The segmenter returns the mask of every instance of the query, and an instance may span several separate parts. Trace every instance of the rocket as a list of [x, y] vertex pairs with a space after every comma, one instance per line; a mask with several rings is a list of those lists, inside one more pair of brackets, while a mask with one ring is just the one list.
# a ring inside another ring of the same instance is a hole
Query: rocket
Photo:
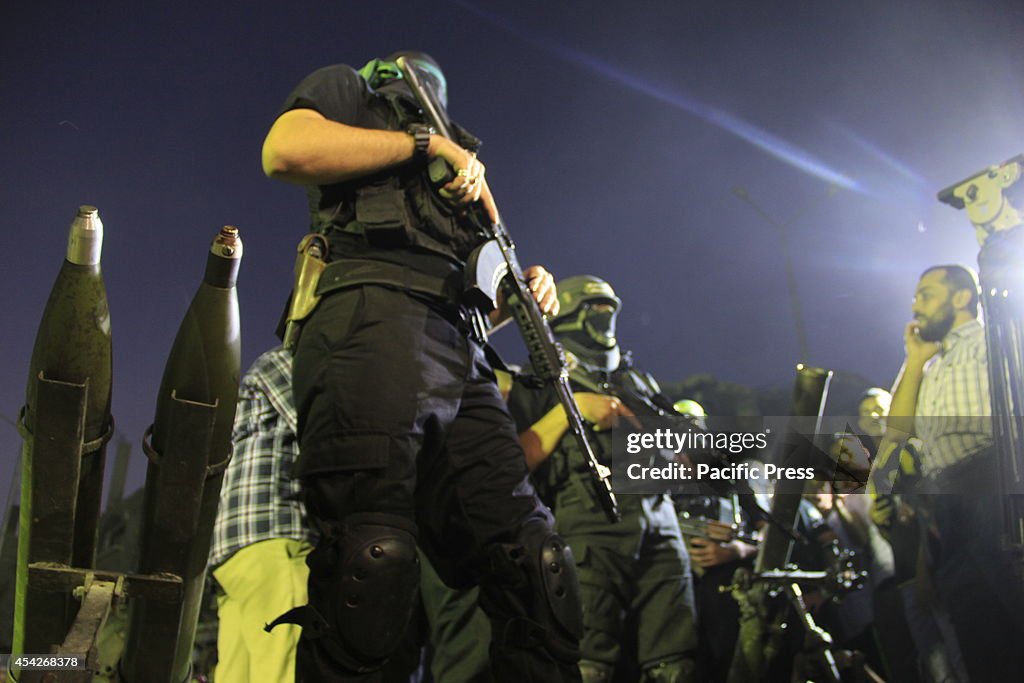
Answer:
[[[801, 468], [811, 465], [815, 438], [821, 431], [821, 417], [824, 413], [828, 390], [833, 374], [831, 370], [806, 366], [800, 362], [797, 367], [790, 421], [788, 422], [780, 465]], [[779, 478], [775, 485], [770, 513], [790, 530], [795, 529], [798, 518], [800, 501], [806, 489], [807, 480], [795, 478]], [[788, 561], [793, 542], [792, 538], [774, 524], [768, 524], [755, 563], [755, 571], [764, 571], [783, 567]], [[808, 431], [810, 421], [814, 419], [814, 426]]]
[[37, 591], [28, 585], [28, 565], [37, 561], [91, 568], [94, 560], [104, 465], [104, 449], [113, 427], [110, 414], [112, 362], [109, 308], [100, 265], [103, 229], [96, 207], [82, 206], [71, 224], [66, 255], [46, 304], [32, 352], [26, 402], [20, 423], [23, 435], [21, 504], [15, 610], [14, 652], [47, 653], [52, 645], [62, 643], [72, 619], [72, 602], [67, 595]]
[[[771, 639], [772, 625], [778, 613], [769, 598], [772, 589], [761, 583], [749, 584], [749, 572], [741, 568], [734, 579], [734, 586], [747, 586], [736, 593], [742, 607], [738, 635], [727, 681], [761, 681], [771, 661], [770, 649], [765, 646]], [[801, 363], [797, 365], [791, 413], [784, 440], [782, 462], [785, 466], [810, 464], [815, 435], [819, 434], [830, 382], [833, 374], [831, 370], [809, 367]], [[788, 562], [793, 542], [791, 534], [797, 523], [800, 502], [806, 487], [806, 480], [793, 478], [779, 478], [776, 482], [770, 513], [774, 521], [767, 526], [760, 544], [754, 568], [755, 573], [781, 568]], [[812, 418], [814, 425], [808, 434], [807, 424]]]
[[169, 573], [184, 579], [184, 599], [180, 606], [133, 600], [125, 651], [121, 663], [121, 679], [127, 683], [182, 683], [189, 677], [190, 661], [223, 473], [231, 452], [231, 436], [240, 376], [240, 322], [235, 284], [242, 254], [242, 243], [236, 228], [226, 225], [213, 241], [202, 282], [183, 319], [168, 358], [158, 394], [155, 419], [142, 446], [149, 459], [144, 496], [139, 572], [146, 574]]

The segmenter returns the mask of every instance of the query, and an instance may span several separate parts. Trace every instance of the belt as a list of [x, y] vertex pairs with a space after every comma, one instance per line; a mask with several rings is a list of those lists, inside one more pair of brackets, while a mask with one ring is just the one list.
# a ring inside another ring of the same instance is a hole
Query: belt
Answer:
[[384, 261], [374, 261], [362, 259], [337, 259], [328, 264], [320, 278], [316, 292], [318, 296], [341, 289], [370, 284], [383, 285], [440, 299], [457, 305], [461, 303], [463, 276], [461, 272], [453, 267], [449, 272], [442, 275], [432, 275], [420, 272], [409, 267]]
[[320, 296], [339, 290], [366, 285], [379, 285], [426, 296], [433, 300], [452, 305], [457, 312], [460, 327], [477, 342], [483, 345], [487, 343], [488, 324], [482, 311], [477, 307], [462, 303], [464, 275], [454, 268], [442, 276], [423, 273], [406, 266], [389, 262], [358, 259], [337, 259], [328, 264], [321, 276], [315, 293]]
[[932, 473], [925, 477], [925, 490], [936, 493], [961, 493], [994, 495], [997, 491], [985, 490], [987, 485], [997, 482], [998, 462], [993, 448], [989, 447], [970, 455], [959, 461]]

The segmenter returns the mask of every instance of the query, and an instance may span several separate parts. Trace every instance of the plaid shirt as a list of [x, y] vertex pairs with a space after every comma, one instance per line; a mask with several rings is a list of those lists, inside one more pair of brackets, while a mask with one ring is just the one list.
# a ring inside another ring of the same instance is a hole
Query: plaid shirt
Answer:
[[915, 429], [924, 446], [921, 465], [924, 475], [932, 475], [988, 447], [993, 444], [987, 363], [987, 353], [984, 329], [980, 321], [975, 320], [951, 330], [943, 340], [943, 350], [929, 361], [919, 390], [915, 420]]
[[276, 347], [260, 356], [242, 379], [233, 431], [233, 456], [224, 476], [210, 557], [210, 568], [219, 566], [241, 548], [263, 540], [282, 538], [314, 541], [299, 495], [299, 483], [290, 478], [290, 470], [298, 452], [298, 442], [295, 434], [297, 417], [291, 390], [292, 355], [280, 347]]

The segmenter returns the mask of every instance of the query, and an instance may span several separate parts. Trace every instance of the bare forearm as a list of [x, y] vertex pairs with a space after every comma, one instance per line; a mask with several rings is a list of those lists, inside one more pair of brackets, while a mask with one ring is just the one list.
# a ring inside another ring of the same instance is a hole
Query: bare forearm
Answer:
[[890, 410], [887, 420], [887, 426], [886, 441], [902, 440], [914, 434], [914, 419], [918, 394], [924, 375], [924, 363], [912, 358], [908, 358], [901, 369], [893, 389], [893, 396]]
[[329, 184], [363, 176], [410, 161], [413, 157], [415, 145], [412, 136], [404, 132], [359, 128], [328, 120], [313, 110], [301, 109], [288, 112], [277, 119], [264, 141], [262, 153], [263, 169], [267, 176], [301, 184]]
[[549, 457], [556, 448], [568, 429], [568, 423], [563, 408], [559, 405], [553, 408], [527, 430], [520, 434], [520, 442], [524, 451], [528, 468], [531, 472]]

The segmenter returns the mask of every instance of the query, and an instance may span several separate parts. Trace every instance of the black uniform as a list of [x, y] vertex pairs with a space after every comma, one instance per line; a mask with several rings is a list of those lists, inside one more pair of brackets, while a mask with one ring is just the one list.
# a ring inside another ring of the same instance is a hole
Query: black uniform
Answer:
[[[301, 454], [294, 473], [302, 480], [308, 510], [324, 536], [310, 556], [310, 608], [292, 617], [304, 625], [298, 658], [299, 681], [379, 680], [380, 664], [396, 646], [417, 592], [416, 544], [417, 539], [449, 586], [481, 583], [480, 603], [492, 621], [491, 664], [499, 681], [577, 681], [578, 638], [581, 628], [578, 590], [569, 549], [553, 531], [553, 520], [532, 489], [514, 425], [499, 393], [482, 341], [472, 337], [469, 310], [459, 301], [463, 261], [481, 237], [464, 228], [430, 188], [424, 167], [411, 164], [346, 183], [308, 188], [313, 228], [328, 235], [331, 264], [320, 287], [326, 294], [304, 327], [295, 357], [293, 385], [298, 408]], [[305, 79], [289, 97], [283, 110], [311, 107], [330, 120], [364, 128], [402, 130], [419, 115], [400, 80], [375, 91], [352, 68], [340, 65], [321, 69]]]

